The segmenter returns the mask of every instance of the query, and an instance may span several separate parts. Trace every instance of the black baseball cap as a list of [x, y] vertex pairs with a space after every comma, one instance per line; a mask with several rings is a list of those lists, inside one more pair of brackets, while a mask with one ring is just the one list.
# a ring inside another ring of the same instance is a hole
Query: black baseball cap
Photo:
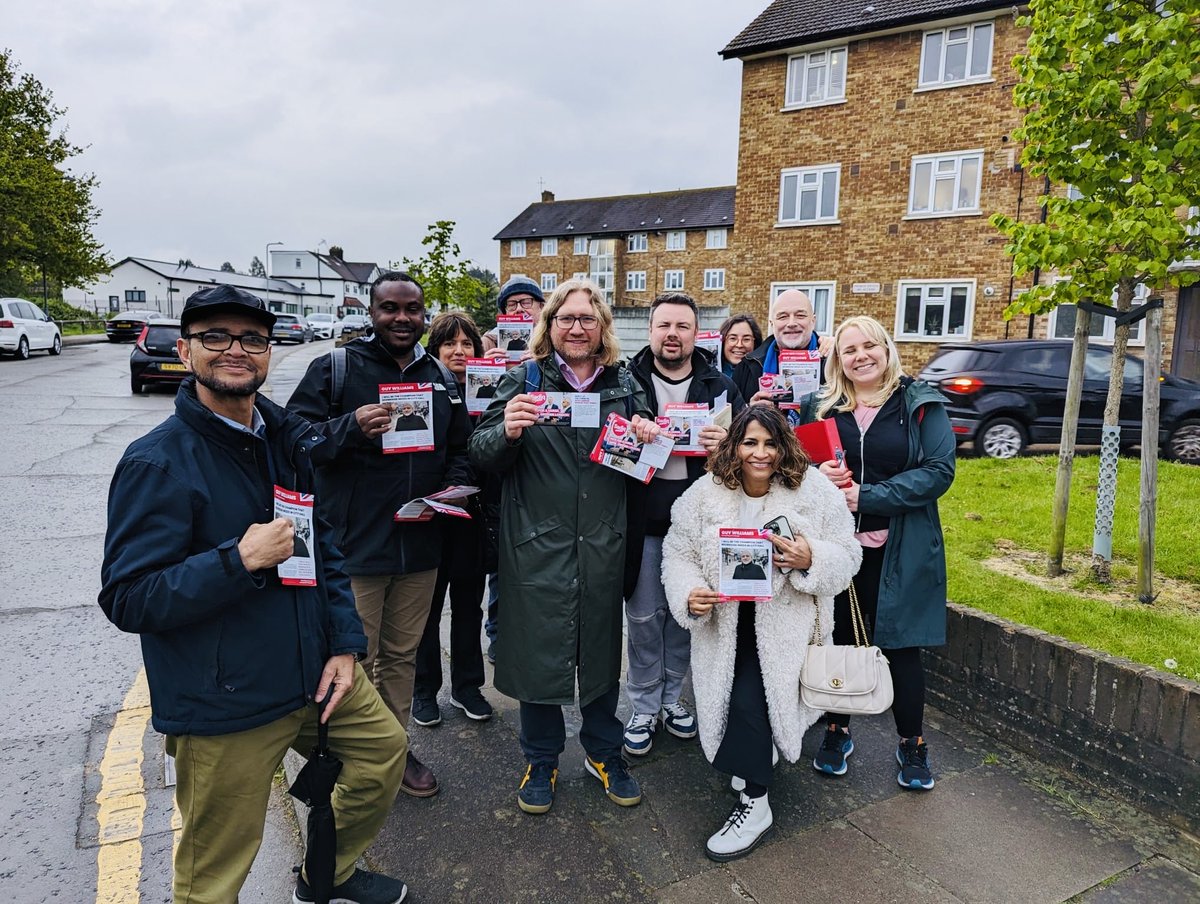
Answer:
[[275, 325], [276, 317], [261, 298], [237, 287], [222, 284], [198, 290], [186, 299], [180, 319], [181, 334], [186, 334], [190, 323], [201, 316], [224, 312], [241, 314], [256, 319], [269, 329]]

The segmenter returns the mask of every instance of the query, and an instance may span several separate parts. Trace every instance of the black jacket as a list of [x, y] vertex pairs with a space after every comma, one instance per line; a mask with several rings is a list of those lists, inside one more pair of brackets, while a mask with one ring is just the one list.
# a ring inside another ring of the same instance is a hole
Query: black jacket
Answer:
[[[346, 366], [340, 407], [332, 398], [330, 357], [326, 355], [313, 360], [288, 403], [288, 408], [313, 422], [317, 433], [328, 440], [313, 457], [318, 469], [318, 503], [324, 516], [335, 526], [335, 541], [346, 556], [346, 570], [353, 575], [409, 574], [438, 568], [441, 556], [441, 522], [437, 517], [431, 522], [397, 524], [393, 519], [396, 510], [406, 502], [452, 485], [471, 483], [466, 450], [471, 425], [461, 396], [450, 397], [437, 361], [426, 352], [403, 371], [392, 356], [374, 339], [359, 339], [346, 344]], [[354, 413], [361, 405], [378, 404], [380, 384], [433, 383], [432, 410], [435, 450], [383, 455], [381, 438], [368, 439], [359, 428]]]
[[108, 618], [123, 631], [140, 634], [151, 697], [153, 727], [163, 734], [217, 735], [257, 728], [302, 707], [313, 699], [324, 664], [331, 655], [366, 652], [366, 640], [331, 527], [318, 518], [314, 523], [317, 587], [282, 586], [274, 569], [250, 575], [241, 561], [236, 545], [251, 524], [273, 520], [273, 484], [304, 493], [314, 492], [311, 452], [322, 441], [309, 424], [260, 396], [254, 402], [266, 423], [266, 440], [232, 428], [199, 402], [190, 376], [177, 393], [175, 414], [129, 446], [118, 465], [110, 488], [100, 604]]
[[[734, 368], [732, 379], [745, 400], [749, 401], [759, 390], [759, 379], [764, 375], [764, 362], [770, 348], [776, 344], [775, 338], [771, 336], [754, 350], [746, 354], [738, 365]], [[823, 361], [819, 371], [822, 386], [826, 381]], [[814, 331], [813, 335], [819, 339], [819, 335]]]

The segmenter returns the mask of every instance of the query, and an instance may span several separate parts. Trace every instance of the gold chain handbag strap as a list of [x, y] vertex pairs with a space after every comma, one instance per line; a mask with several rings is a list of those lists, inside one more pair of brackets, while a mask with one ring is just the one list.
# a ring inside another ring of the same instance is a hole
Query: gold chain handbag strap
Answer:
[[[854, 646], [859, 647], [866, 647], [870, 645], [868, 636], [865, 626], [865, 620], [862, 614], [855, 585], [852, 579], [848, 588], [849, 594], [851, 619], [854, 637]], [[823, 646], [823, 633], [821, 629], [819, 599], [814, 595], [813, 598], [816, 614], [812, 638], [809, 644]]]

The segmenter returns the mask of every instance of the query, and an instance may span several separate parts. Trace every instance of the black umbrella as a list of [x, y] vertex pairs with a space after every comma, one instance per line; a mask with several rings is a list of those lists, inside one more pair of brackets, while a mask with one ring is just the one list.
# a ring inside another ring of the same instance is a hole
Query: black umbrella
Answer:
[[[289, 793], [309, 807], [307, 823], [308, 829], [304, 868], [307, 883], [315, 897], [316, 904], [329, 904], [335, 878], [336, 830], [331, 795], [343, 763], [332, 755], [328, 747], [328, 725], [318, 721], [318, 742], [311, 750], [308, 760], [289, 789]], [[325, 709], [321, 704], [319, 713]]]

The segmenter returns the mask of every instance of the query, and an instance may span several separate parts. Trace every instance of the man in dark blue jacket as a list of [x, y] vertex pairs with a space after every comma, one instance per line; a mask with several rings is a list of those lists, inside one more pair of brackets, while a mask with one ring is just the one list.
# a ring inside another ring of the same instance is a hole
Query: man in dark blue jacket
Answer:
[[[818, 335], [815, 330], [816, 318], [812, 303], [807, 294], [797, 289], [789, 289], [780, 293], [771, 306], [770, 319], [772, 335], [754, 351], [747, 354], [735, 368], [732, 378], [743, 398], [750, 404], [776, 404], [771, 393], [762, 390], [758, 382], [765, 374], [779, 374], [779, 350], [805, 350], [818, 352], [824, 359], [832, 349], [832, 339]], [[825, 382], [824, 366], [822, 362], [819, 371], [820, 384]], [[796, 424], [795, 415], [789, 415], [789, 420]]]
[[[283, 582], [279, 567], [294, 555], [294, 524], [290, 517], [276, 517], [277, 490], [313, 494], [312, 450], [320, 441], [310, 425], [255, 393], [267, 376], [273, 316], [259, 298], [227, 285], [195, 292], [186, 302], [181, 319], [180, 358], [193, 374], [179, 387], [175, 414], [127, 449], [111, 481], [100, 606], [117, 627], [140, 635], [151, 698], [153, 727], [164, 734], [177, 766], [177, 803], [184, 823], [175, 859], [174, 898], [194, 903], [234, 901], [258, 851], [273, 777], [288, 747], [306, 754], [315, 741], [318, 717], [329, 724], [334, 750], [347, 764], [334, 799], [338, 831], [334, 898], [362, 904], [395, 904], [406, 895], [404, 883], [354, 867], [357, 859], [378, 833], [395, 798], [404, 768], [407, 737], [356, 663], [368, 647], [329, 524], [314, 518], [310, 552], [315, 566], [315, 587]], [[303, 875], [297, 880], [296, 901], [315, 900]]]

